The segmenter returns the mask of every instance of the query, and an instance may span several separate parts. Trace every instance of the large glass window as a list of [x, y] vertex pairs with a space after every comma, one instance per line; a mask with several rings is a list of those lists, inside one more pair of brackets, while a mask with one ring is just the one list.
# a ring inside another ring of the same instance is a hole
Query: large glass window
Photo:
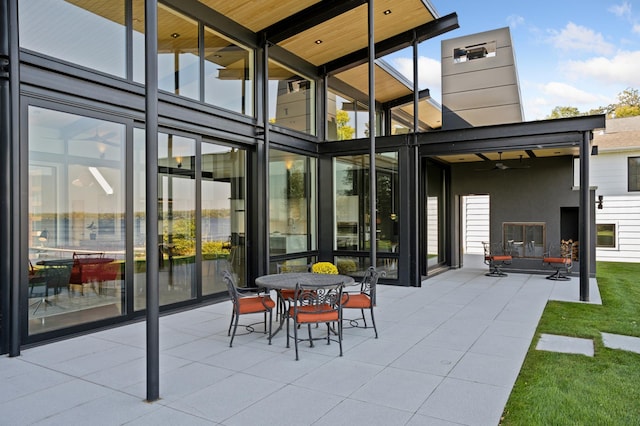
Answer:
[[628, 157], [628, 191], [631, 192], [636, 191], [640, 191], [640, 157]]
[[[369, 155], [337, 156], [334, 161], [335, 209], [335, 237], [334, 246], [336, 250], [359, 251], [368, 251], [370, 247], [370, 212]], [[377, 251], [380, 257], [378, 266], [386, 267], [388, 279], [396, 276], [399, 236], [398, 217], [399, 219], [398, 157], [396, 152], [376, 153], [376, 175], [377, 197], [376, 237]]]
[[269, 186], [270, 254], [273, 256], [304, 252], [316, 249], [316, 162], [315, 158], [277, 150], [270, 150], [269, 177]]
[[315, 82], [308, 78], [301, 76], [295, 72], [269, 59], [269, 121], [274, 124], [302, 132], [314, 135], [316, 131], [315, 98]]
[[209, 28], [205, 27], [204, 36], [204, 48], [205, 52], [204, 63], [204, 83], [205, 87], [204, 102], [247, 115], [253, 115], [253, 57], [252, 52]]
[[159, 3], [158, 13], [158, 89], [194, 99], [200, 99], [200, 68], [199, 51], [198, 22], [180, 14]]
[[90, 2], [55, 0], [19, 0], [19, 10], [20, 46], [25, 48], [80, 65], [120, 77], [126, 77], [126, 45], [125, 0], [117, 0], [98, 2]]
[[[207, 295], [226, 291], [222, 279], [222, 274], [226, 269], [234, 273], [240, 285], [245, 284], [245, 201], [246, 151], [206, 142], [201, 143], [201, 212], [198, 218], [196, 190], [197, 174], [196, 153], [197, 141], [193, 138], [167, 133], [158, 133], [158, 219], [160, 304], [165, 305], [192, 299], [197, 296], [196, 258], [197, 248], [196, 237], [200, 241], [202, 294]], [[134, 238], [136, 265], [134, 281], [135, 310], [146, 309], [146, 262], [145, 205], [146, 201], [145, 178], [145, 132], [141, 129], [134, 130]], [[200, 232], [196, 231], [198, 220]]]
[[[368, 107], [360, 102], [351, 99], [332, 90], [329, 89], [327, 103], [327, 140], [333, 141], [340, 140], [347, 140], [359, 138], [364, 138], [369, 136], [369, 116]], [[381, 136], [382, 132], [381, 123], [381, 114], [376, 113], [376, 134]]]
[[[160, 306], [191, 299], [196, 297], [195, 257], [196, 251], [196, 192], [195, 175], [196, 171], [195, 156], [196, 140], [174, 134], [158, 133], [158, 235]], [[144, 175], [145, 165], [145, 135], [143, 130], [136, 129], [134, 133], [135, 160], [134, 193], [136, 210], [135, 229], [136, 252], [141, 261], [137, 266], [135, 280], [135, 302], [133, 307], [137, 310], [144, 309], [146, 304], [146, 268], [143, 260], [146, 256], [145, 215], [146, 196]]]
[[124, 181], [125, 125], [99, 119], [29, 106], [28, 157], [29, 166], [28, 177], [29, 211], [28, 215], [29, 279], [27, 290], [29, 335], [121, 315], [123, 311], [125, 294], [123, 290], [125, 243], [125, 188]]
[[202, 143], [202, 184], [201, 188], [202, 210], [201, 228], [202, 248], [202, 294], [211, 294], [227, 290], [222, 278], [224, 270], [228, 270], [236, 275], [238, 285], [245, 286], [245, 227], [246, 223], [245, 204], [245, 196], [246, 156], [244, 151], [210, 143]]

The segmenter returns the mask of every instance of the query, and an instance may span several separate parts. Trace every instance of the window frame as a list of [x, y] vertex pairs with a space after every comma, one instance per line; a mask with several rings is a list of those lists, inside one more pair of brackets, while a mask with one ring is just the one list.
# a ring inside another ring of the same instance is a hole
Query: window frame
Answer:
[[[627, 159], [627, 167], [628, 189], [627, 187], [628, 192], [640, 192], [640, 156], [628, 156]], [[634, 160], [636, 164], [631, 164]]]

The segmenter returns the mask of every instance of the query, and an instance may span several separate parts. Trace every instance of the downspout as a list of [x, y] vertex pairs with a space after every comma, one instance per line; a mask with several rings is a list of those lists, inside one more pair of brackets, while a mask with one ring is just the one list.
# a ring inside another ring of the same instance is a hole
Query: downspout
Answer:
[[369, 131], [370, 153], [370, 232], [370, 262], [372, 267], [377, 267], [377, 261], [376, 257], [377, 249], [376, 239], [377, 235], [377, 213], [376, 209], [377, 203], [376, 168], [375, 157], [376, 147], [375, 130], [376, 132], [375, 111], [375, 49], [374, 16], [374, 0], [368, 0], [368, 46], [369, 56], [368, 60], [369, 106]]
[[158, 212], [158, 144], [157, 140], [158, 128], [158, 47], [157, 0], [145, 0], [145, 113], [146, 129], [145, 133], [146, 151], [146, 258], [146, 364], [146, 402], [152, 402], [159, 399], [159, 287]]
[[585, 131], [580, 149], [580, 196], [579, 207], [580, 215], [579, 240], [580, 280], [580, 301], [585, 302], [589, 302], [589, 289], [591, 254], [591, 202], [589, 180], [590, 145], [591, 135], [591, 131]]

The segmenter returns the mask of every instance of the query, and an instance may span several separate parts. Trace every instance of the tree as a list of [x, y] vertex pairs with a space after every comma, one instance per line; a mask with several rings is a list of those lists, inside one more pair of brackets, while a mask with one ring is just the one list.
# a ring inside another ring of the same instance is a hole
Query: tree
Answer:
[[616, 118], [619, 118], [636, 116], [640, 115], [640, 106], [622, 105], [621, 105], [614, 109], [614, 114]]
[[618, 106], [623, 106], [640, 107], [640, 95], [638, 89], [627, 88], [622, 92], [618, 94]]
[[556, 106], [551, 113], [546, 119], [554, 119], [571, 117], [575, 117], [583, 115], [576, 107], [566, 106]]
[[338, 140], [348, 140], [352, 139], [355, 132], [355, 129], [351, 126], [348, 125], [350, 118], [349, 114], [343, 110], [337, 110], [336, 114], [336, 118], [337, 132]]
[[622, 92], [618, 94], [618, 102], [613, 110], [613, 115], [617, 118], [636, 116], [640, 115], [640, 95], [637, 89], [627, 88]]

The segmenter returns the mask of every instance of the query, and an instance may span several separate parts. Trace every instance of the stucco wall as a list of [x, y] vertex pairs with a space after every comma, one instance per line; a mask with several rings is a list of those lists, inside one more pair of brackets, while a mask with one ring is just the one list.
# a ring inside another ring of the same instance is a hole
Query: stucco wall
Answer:
[[[504, 163], [516, 167], [526, 165], [530, 168], [485, 171], [493, 166], [494, 162], [459, 163], [452, 166], [452, 190], [454, 195], [485, 194], [490, 195], [490, 236], [492, 243], [503, 241], [503, 222], [541, 222], [545, 224], [546, 232], [546, 247], [550, 242], [557, 243], [564, 237], [574, 237], [561, 235], [561, 209], [567, 207], [577, 209], [579, 205], [579, 191], [573, 189], [573, 181], [572, 156], [528, 159], [520, 163], [512, 161]], [[542, 269], [541, 259], [515, 259], [511, 268], [530, 270]], [[576, 263], [573, 271], [579, 271]]]

